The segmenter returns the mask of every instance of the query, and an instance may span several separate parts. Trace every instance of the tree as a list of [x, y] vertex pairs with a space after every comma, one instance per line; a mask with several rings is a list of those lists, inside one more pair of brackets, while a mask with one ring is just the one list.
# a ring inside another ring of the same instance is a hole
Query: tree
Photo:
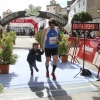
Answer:
[[68, 20], [68, 15], [64, 15], [62, 16], [67, 22]]
[[72, 22], [78, 22], [76, 21], [81, 22], [85, 22], [92, 21], [93, 20], [91, 15], [87, 12], [80, 12], [82, 13], [78, 13], [73, 16]]
[[73, 17], [72, 22], [73, 22], [76, 21], [74, 22], [79, 21], [79, 14], [75, 14]]

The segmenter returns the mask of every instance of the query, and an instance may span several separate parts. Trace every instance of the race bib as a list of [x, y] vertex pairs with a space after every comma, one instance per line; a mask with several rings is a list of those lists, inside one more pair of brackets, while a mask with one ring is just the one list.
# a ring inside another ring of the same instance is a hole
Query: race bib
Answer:
[[56, 40], [57, 42], [57, 37], [50, 37], [49, 40], [49, 44], [52, 44], [50, 45], [55, 44], [57, 43]]

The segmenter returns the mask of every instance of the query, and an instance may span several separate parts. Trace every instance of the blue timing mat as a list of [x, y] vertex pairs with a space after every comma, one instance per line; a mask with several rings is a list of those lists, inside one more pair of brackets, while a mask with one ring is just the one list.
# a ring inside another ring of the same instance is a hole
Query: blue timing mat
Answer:
[[[52, 61], [50, 61], [49, 71], [50, 73], [50, 79], [47, 79], [46, 77], [45, 60], [45, 55], [42, 56], [42, 62], [36, 62], [37, 64], [37, 66], [39, 70], [39, 72], [36, 72], [34, 69], [34, 76], [32, 77], [31, 78], [29, 66], [26, 60], [27, 59], [27, 55], [29, 51], [27, 50], [14, 50], [14, 53], [18, 54], [19, 57], [18, 60], [15, 65], [10, 65], [10, 70], [9, 74], [4, 74], [6, 75], [0, 74], [0, 83], [2, 83], [5, 89], [6, 88], [18, 88], [27, 87], [40, 86], [45, 85], [45, 86], [49, 84], [53, 84], [55, 82], [52, 79], [51, 73], [52, 71]], [[79, 83], [89, 82], [90, 79], [90, 81], [94, 81], [99, 80], [96, 77], [96, 75], [93, 71], [92, 74], [94, 78], [94, 79], [90, 77], [79, 76], [81, 75], [79, 74], [75, 79], [74, 77], [80, 70], [80, 69], [82, 66], [78, 64], [71, 64], [69, 60], [67, 63], [63, 63], [59, 60], [58, 59], [58, 64], [55, 75], [56, 74], [57, 79], [56, 81], [60, 84], [64, 84], [62, 85], [66, 84]]]

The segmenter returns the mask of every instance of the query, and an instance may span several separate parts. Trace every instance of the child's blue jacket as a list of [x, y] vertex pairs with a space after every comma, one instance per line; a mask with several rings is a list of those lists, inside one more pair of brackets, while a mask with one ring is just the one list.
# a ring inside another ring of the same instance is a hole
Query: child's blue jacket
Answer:
[[[27, 60], [29, 64], [31, 64], [36, 60], [40, 62], [42, 61], [41, 56], [41, 54], [42, 56], [44, 52], [39, 49], [36, 51], [34, 49], [30, 49], [29, 52], [28, 57], [27, 55]], [[36, 56], [35, 53], [36, 53], [40, 54]]]

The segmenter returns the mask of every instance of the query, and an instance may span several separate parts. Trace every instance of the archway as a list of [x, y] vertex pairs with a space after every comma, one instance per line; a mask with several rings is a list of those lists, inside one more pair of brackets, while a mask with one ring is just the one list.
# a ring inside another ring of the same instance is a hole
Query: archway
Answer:
[[30, 4], [29, 7], [29, 9], [24, 9], [26, 10], [22, 11], [15, 12], [7, 16], [0, 20], [0, 25], [4, 27], [5, 25], [15, 19], [25, 17], [31, 17], [29, 16], [43, 18], [48, 19], [52, 18], [56, 19], [57, 23], [63, 26], [63, 27], [66, 26], [67, 22], [66, 20], [58, 15], [52, 13], [39, 11], [41, 10], [41, 7], [40, 6], [34, 7], [34, 6]]
[[34, 32], [35, 34], [38, 30], [38, 23], [36, 23], [33, 19], [27, 18], [29, 19], [22, 18], [24, 19], [19, 18], [17, 19], [16, 19], [10, 22], [13, 23], [29, 23], [33, 24], [34, 28]]

